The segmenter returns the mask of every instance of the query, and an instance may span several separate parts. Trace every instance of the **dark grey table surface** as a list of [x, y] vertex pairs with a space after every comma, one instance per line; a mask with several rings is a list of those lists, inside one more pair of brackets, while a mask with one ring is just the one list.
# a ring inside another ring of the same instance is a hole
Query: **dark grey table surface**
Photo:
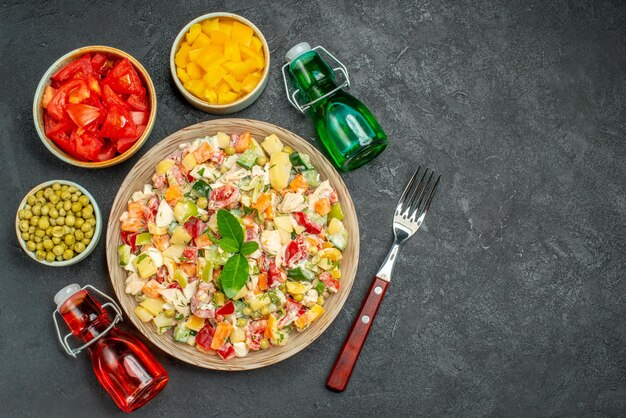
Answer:
[[[491, 416], [601, 416], [626, 414], [626, 193], [626, 114], [626, 8], [621, 1], [401, 2], [230, 1], [222, 2], [101, 2], [85, 6], [71, 1], [3, 2], [0, 11], [0, 130], [3, 171], [0, 325], [0, 416], [90, 416], [122, 415], [94, 378], [86, 354], [75, 360], [65, 355], [56, 341], [50, 317], [54, 292], [70, 282], [91, 283], [112, 294], [106, 267], [104, 238], [90, 257], [74, 267], [50, 269], [29, 260], [15, 241], [13, 219], [19, 200], [34, 184], [59, 177], [77, 181], [94, 193], [106, 218], [117, 190], [129, 169], [148, 149], [169, 134], [188, 125], [215, 118], [190, 107], [174, 87], [168, 67], [169, 48], [178, 30], [192, 18], [214, 10], [240, 13], [262, 28], [271, 46], [272, 62], [268, 87], [255, 104], [234, 116], [274, 122], [314, 142], [312, 123], [289, 106], [284, 94], [280, 69], [285, 51], [300, 40], [326, 46], [348, 65], [353, 81], [352, 93], [369, 105], [388, 133], [391, 145], [379, 158], [362, 169], [343, 175], [358, 209], [361, 232], [361, 256], [357, 279], [344, 309], [327, 331], [302, 353], [269, 368], [239, 373], [212, 372], [187, 365], [150, 346], [171, 375], [167, 389], [135, 416], [280, 415]], [[51, 155], [40, 142], [32, 125], [31, 106], [35, 86], [49, 65], [67, 51], [89, 44], [112, 45], [135, 55], [150, 72], [158, 92], [158, 118], [150, 139], [136, 156], [115, 168], [94, 171], [70, 167]], [[390, 217], [405, 182], [420, 161], [443, 173], [443, 180], [424, 228], [401, 251], [393, 281], [346, 393], [338, 394], [325, 390], [324, 381], [367, 288], [391, 241]]]

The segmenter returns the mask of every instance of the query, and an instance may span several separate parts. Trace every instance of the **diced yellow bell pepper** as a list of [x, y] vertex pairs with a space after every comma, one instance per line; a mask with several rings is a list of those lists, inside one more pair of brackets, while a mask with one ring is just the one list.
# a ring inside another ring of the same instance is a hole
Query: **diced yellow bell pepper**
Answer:
[[203, 50], [203, 48], [199, 48], [197, 49], [193, 49], [189, 51], [189, 62], [193, 62], [198, 63], [196, 62], [201, 55]]
[[329, 260], [334, 262], [342, 259], [342, 255], [341, 251], [336, 248], [326, 248], [320, 251], [319, 252], [319, 256], [322, 258], [328, 258]]
[[216, 65], [216, 61], [223, 55], [223, 50], [220, 46], [210, 45], [200, 50], [199, 55], [194, 59], [191, 60], [195, 62], [205, 71], [209, 71], [210, 68]]
[[186, 42], [182, 42], [180, 47], [178, 51], [175, 56], [175, 65], [178, 67], [184, 68], [188, 65], [189, 59], [190, 45]]
[[160, 297], [156, 298], [148, 298], [139, 304], [154, 316], [158, 315], [163, 309], [163, 304], [166, 302]]
[[324, 309], [320, 304], [316, 304], [312, 307], [302, 315], [295, 320], [294, 323], [300, 332], [310, 324], [320, 317], [324, 313]]
[[191, 50], [202, 48], [209, 46], [211, 44], [211, 40], [206, 34], [202, 33], [199, 33], [192, 45], [191, 46]]
[[199, 35], [201, 32], [201, 25], [197, 23], [191, 26], [189, 31], [186, 35], [186, 39], [189, 44], [192, 44]]
[[241, 89], [246, 93], [250, 93], [258, 84], [260, 80], [260, 77], [252, 74], [248, 74], [244, 79], [241, 84]]
[[198, 80], [202, 78], [204, 74], [203, 75], [204, 72], [200, 66], [196, 63], [192, 61], [188, 63], [187, 68], [187, 72], [192, 80]]
[[229, 60], [236, 62], [241, 62], [241, 56], [238, 43], [230, 39], [225, 42], [224, 47], [224, 55], [228, 61]]
[[237, 93], [241, 90], [241, 86], [233, 76], [229, 74], [225, 74], [223, 78], [233, 91]]
[[270, 314], [267, 321], [267, 325], [266, 329], [267, 331], [267, 336], [270, 338], [277, 338], [278, 336], [278, 321], [274, 315]]
[[232, 23], [221, 21], [219, 24], [218, 30], [229, 37], [230, 38], [231, 37], [232, 29]]
[[135, 313], [140, 320], [145, 323], [145, 322], [149, 322], [154, 316], [147, 310], [143, 307], [141, 306], [137, 306], [134, 310]]
[[230, 334], [233, 328], [233, 326], [228, 322], [224, 321], [219, 323], [216, 328], [211, 345], [211, 349], [215, 350], [219, 350], [222, 346], [227, 338]]
[[211, 88], [215, 88], [219, 82], [223, 79], [224, 76], [228, 73], [226, 69], [220, 65], [216, 65], [208, 69], [203, 79], [207, 87]]
[[250, 45], [251, 39], [253, 35], [253, 29], [250, 27], [239, 22], [235, 21], [232, 25], [231, 38], [235, 41], [241, 44], [246, 46]]
[[230, 40], [230, 37], [224, 33], [218, 30], [210, 30], [210, 35], [211, 41], [213, 45], [224, 45], [227, 40]]
[[210, 103], [212, 104], [216, 104], [217, 102], [217, 94], [215, 90], [215, 89], [210, 88], [206, 88], [204, 94], [204, 99]]
[[203, 328], [205, 324], [205, 320], [192, 314], [188, 319], [185, 324], [186, 327], [194, 331], [198, 332]]
[[214, 295], [215, 304], [218, 306], [223, 306], [225, 303], [225, 297], [224, 293], [220, 292], [216, 292]]
[[224, 93], [230, 92], [230, 86], [223, 80], [221, 80], [216, 86], [216, 90], [218, 94], [218, 96], [221, 94], [226, 94]]
[[186, 83], [190, 78], [188, 74], [185, 70], [184, 68], [177, 68], [177, 75], [180, 80], [182, 83]]
[[165, 175], [169, 169], [171, 169], [174, 165], [175, 163], [176, 162], [170, 159], [166, 159], [159, 162], [156, 167], [155, 170], [158, 175]]
[[293, 295], [304, 294], [307, 290], [307, 286], [299, 282], [291, 281], [286, 281], [286, 284], [287, 292]]
[[204, 93], [205, 88], [206, 88], [204, 83], [203, 80], [190, 80], [188, 83], [184, 84], [184, 87], [193, 94], [199, 97]]
[[261, 51], [261, 50], [263, 46], [262, 41], [255, 35], [254, 34], [251, 38], [250, 46], [253, 50], [257, 51]]
[[212, 19], [204, 21], [201, 25], [202, 30], [206, 35], [210, 35], [210, 31], [212, 30], [216, 30], [217, 31], [219, 27], [219, 18], [214, 18], [216, 19]]
[[338, 268], [336, 268], [331, 271], [331, 273], [332, 277], [336, 279], [340, 279], [341, 277], [341, 270]]

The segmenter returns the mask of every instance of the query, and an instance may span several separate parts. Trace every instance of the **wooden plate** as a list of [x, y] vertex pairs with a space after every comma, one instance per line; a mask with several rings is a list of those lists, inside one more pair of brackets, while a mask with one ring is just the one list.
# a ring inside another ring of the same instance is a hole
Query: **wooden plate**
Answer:
[[[355, 209], [349, 193], [339, 174], [320, 152], [303, 139], [289, 131], [269, 123], [246, 119], [219, 119], [190, 126], [170, 135], [145, 154], [131, 170], [122, 184], [114, 202], [108, 223], [106, 241], [109, 272], [114, 290], [126, 314], [137, 328], [154, 344], [172, 356], [194, 365], [210, 369], [234, 371], [254, 369], [270, 365], [285, 359], [301, 351], [321, 335], [337, 316], [344, 304], [352, 287], [357, 268], [359, 253], [359, 231]], [[350, 238], [347, 246], [343, 253], [341, 287], [338, 293], [330, 296], [324, 306], [326, 312], [313, 324], [303, 332], [292, 331], [287, 345], [249, 353], [246, 357], [233, 359], [227, 362], [215, 355], [204, 354], [185, 344], [174, 341], [169, 333], [158, 335], [151, 323], [145, 324], [139, 320], [133, 311], [137, 304], [133, 297], [126, 294], [124, 284], [127, 274], [118, 264], [117, 247], [121, 244], [119, 216], [126, 210], [127, 203], [133, 191], [142, 189], [144, 184], [150, 182], [156, 164], [178, 148], [180, 144], [187, 143], [197, 138], [216, 134], [218, 131], [241, 134], [249, 131], [255, 138], [262, 139], [271, 134], [276, 134], [284, 144], [291, 146], [295, 150], [309, 154], [322, 179], [328, 179], [337, 192], [345, 216], [344, 223]]]

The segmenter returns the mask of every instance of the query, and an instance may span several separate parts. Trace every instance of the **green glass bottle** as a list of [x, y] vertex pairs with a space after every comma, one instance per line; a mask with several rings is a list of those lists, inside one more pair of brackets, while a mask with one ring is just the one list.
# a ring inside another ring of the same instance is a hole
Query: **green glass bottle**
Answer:
[[[311, 48], [308, 43], [299, 43], [286, 53], [287, 64], [282, 68], [288, 100], [299, 110], [310, 115], [313, 119], [318, 136], [328, 151], [332, 160], [340, 170], [347, 171], [357, 168], [370, 161], [383, 151], [387, 145], [387, 136], [374, 116], [362, 102], [346, 92], [344, 88], [349, 86], [349, 80], [346, 68], [322, 47]], [[318, 52], [320, 48], [340, 66], [337, 70], [344, 73], [345, 82], [339, 86], [334, 71]], [[290, 95], [286, 72], [286, 67], [299, 90]], [[299, 105], [298, 99], [306, 101], [306, 105]]]

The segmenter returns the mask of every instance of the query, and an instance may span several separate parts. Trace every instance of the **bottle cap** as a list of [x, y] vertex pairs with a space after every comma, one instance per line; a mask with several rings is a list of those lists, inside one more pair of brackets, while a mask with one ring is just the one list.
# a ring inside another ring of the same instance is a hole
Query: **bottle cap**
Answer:
[[292, 61], [296, 58], [304, 53], [309, 51], [312, 49], [309, 43], [305, 42], [301, 42], [292, 47], [286, 54], [285, 57], [288, 62]]
[[58, 291], [54, 297], [54, 301], [57, 306], [57, 310], [70, 296], [82, 289], [78, 284], [70, 284]]

